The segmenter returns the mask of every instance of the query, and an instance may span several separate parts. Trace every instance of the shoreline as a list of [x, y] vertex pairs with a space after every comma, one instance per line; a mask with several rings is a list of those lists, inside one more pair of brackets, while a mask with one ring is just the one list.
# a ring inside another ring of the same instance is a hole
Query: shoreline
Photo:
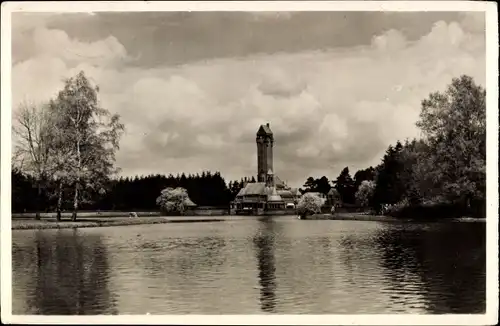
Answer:
[[218, 222], [223, 221], [226, 219], [207, 217], [202, 218], [154, 217], [118, 217], [96, 218], [87, 218], [83, 217], [74, 222], [68, 220], [56, 221], [55, 218], [37, 220], [29, 219], [18, 219], [12, 220], [11, 230], [30, 230], [53, 229], [95, 228], [104, 227], [141, 225], [160, 224], [173, 223]]
[[415, 223], [452, 222], [486, 222], [486, 218], [482, 219], [483, 218], [462, 217], [458, 218], [443, 218], [439, 219], [435, 218], [421, 218], [417, 219], [413, 218], [400, 218], [388, 216], [380, 215], [374, 215], [355, 213], [337, 213], [335, 214], [316, 214], [309, 217], [303, 220], [339, 220], [362, 221], [391, 222], [408, 223]]
[[13, 219], [11, 227], [12, 230], [30, 230], [53, 229], [64, 229], [83, 228], [100, 227], [123, 226], [133, 225], [152, 224], [161, 224], [169, 222], [163, 218], [109, 218], [111, 217], [99, 219], [95, 218], [80, 218], [75, 222], [68, 220], [56, 221], [55, 218], [42, 218], [41, 220], [25, 219]]
[[[193, 216], [154, 216], [154, 215], [135, 217], [130, 218], [125, 216], [104, 217], [100, 215], [93, 214], [90, 218], [89, 215], [80, 217], [75, 223], [66, 219], [58, 222], [52, 217], [37, 220], [25, 218], [20, 218], [12, 219], [11, 230], [26, 230], [59, 229], [89, 228], [123, 226], [156, 224], [179, 223], [191, 223], [214, 222], [233, 221], [249, 219], [259, 219], [266, 218], [266, 216], [242, 216], [237, 215], [231, 216], [201, 216], [197, 217]], [[316, 214], [302, 220], [323, 220], [340, 221], [344, 220], [351, 221], [386, 222], [407, 223], [440, 223], [459, 222], [486, 222], [486, 219], [470, 218], [466, 217], [460, 218], [432, 219], [405, 219], [386, 216], [361, 214], [357, 213], [339, 213], [335, 214]], [[279, 219], [279, 216], [267, 216], [269, 218], [274, 218]], [[296, 217], [289, 215], [285, 217], [295, 219]]]
[[[78, 219], [95, 218], [123, 218], [127, 217], [133, 211], [123, 211], [125, 212], [117, 211], [101, 211], [103, 212], [95, 211], [83, 211], [78, 213]], [[35, 213], [29, 212], [31, 213], [12, 213], [11, 215], [13, 220], [22, 219], [34, 219]], [[145, 217], [161, 217], [160, 212], [156, 211], [137, 211], [135, 212], [140, 218]], [[39, 213], [42, 219], [56, 219], [56, 213], [51, 212], [49, 213]], [[60, 216], [64, 219], [70, 219], [72, 214], [71, 212], [63, 212]]]

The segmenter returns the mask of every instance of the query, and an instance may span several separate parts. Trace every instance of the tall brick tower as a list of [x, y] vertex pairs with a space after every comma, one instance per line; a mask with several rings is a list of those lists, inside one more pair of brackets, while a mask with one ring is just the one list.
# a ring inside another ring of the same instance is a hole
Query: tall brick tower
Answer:
[[257, 158], [258, 162], [257, 175], [258, 182], [266, 182], [268, 173], [270, 170], [272, 175], [273, 171], [273, 147], [274, 141], [273, 134], [270, 128], [269, 123], [265, 125], [261, 125], [258, 130], [256, 135], [257, 151]]

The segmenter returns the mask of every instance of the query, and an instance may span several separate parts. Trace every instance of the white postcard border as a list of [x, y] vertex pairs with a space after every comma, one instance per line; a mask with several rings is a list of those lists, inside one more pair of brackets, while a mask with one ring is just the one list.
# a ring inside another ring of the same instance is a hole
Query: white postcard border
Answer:
[[[1, 213], [1, 304], [2, 308], [1, 315], [3, 323], [16, 323], [37, 324], [41, 323], [90, 324], [208, 324], [212, 325], [241, 324], [272, 325], [278, 324], [301, 325], [305, 324], [328, 325], [477, 325], [497, 324], [498, 318], [498, 127], [498, 20], [495, 2], [443, 1], [264, 1], [218, 1], [132, 2], [41, 2], [3, 2], [2, 6], [1, 101]], [[116, 11], [187, 11], [197, 11], [398, 11], [474, 11], [486, 13], [486, 43], [487, 135], [487, 309], [485, 314], [479, 315], [230, 315], [203, 316], [199, 315], [164, 315], [152, 316], [148, 315], [132, 316], [24, 316], [12, 315], [11, 284], [12, 279], [11, 256], [11, 151], [11, 13], [17, 11], [54, 13]]]

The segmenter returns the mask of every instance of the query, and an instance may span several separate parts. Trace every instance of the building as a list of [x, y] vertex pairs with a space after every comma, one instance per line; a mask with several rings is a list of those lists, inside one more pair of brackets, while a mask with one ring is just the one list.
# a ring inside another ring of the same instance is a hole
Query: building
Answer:
[[231, 206], [232, 213], [237, 214], [267, 215], [288, 214], [292, 213], [300, 195], [297, 189], [293, 189], [289, 187], [277, 176], [273, 173], [273, 158], [274, 136], [270, 128], [269, 122], [265, 125], [261, 125], [258, 130], [256, 135], [257, 153], [257, 182], [253, 183], [248, 183], [240, 190]]
[[327, 205], [330, 207], [334, 206], [337, 207], [341, 206], [341, 198], [339, 193], [336, 189], [332, 187], [328, 193], [327, 196]]

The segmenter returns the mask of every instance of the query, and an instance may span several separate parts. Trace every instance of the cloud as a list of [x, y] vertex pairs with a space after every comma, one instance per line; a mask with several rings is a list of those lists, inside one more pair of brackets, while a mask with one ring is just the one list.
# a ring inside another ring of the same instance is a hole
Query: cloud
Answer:
[[280, 97], [289, 97], [300, 94], [301, 92], [305, 90], [306, 85], [304, 81], [299, 74], [293, 76], [289, 74], [285, 74], [282, 69], [270, 68], [270, 70], [263, 72], [262, 81], [259, 85], [258, 89], [262, 94], [271, 96]]
[[470, 32], [477, 33], [485, 33], [486, 26], [485, 15], [484, 13], [480, 12], [462, 12], [460, 16], [461, 17], [460, 21], [460, 25], [466, 30]]
[[485, 61], [484, 34], [478, 32], [477, 21], [465, 17], [460, 22], [437, 22], [428, 33], [416, 40], [409, 39], [398, 30], [391, 29], [372, 38], [371, 44], [346, 48], [332, 48], [324, 50], [254, 55], [244, 57], [207, 60], [176, 66], [141, 67], [128, 65], [129, 52], [113, 35], [92, 42], [73, 39], [65, 31], [39, 27], [31, 34], [30, 41], [37, 54], [13, 66], [13, 95], [15, 104], [26, 98], [35, 101], [41, 101], [55, 95], [62, 86], [62, 79], [83, 70], [100, 86], [100, 98], [103, 106], [121, 115], [127, 129], [116, 161], [125, 174], [196, 172], [206, 169], [221, 171], [226, 178], [232, 179], [255, 174], [256, 164], [255, 133], [259, 124], [270, 122], [276, 139], [275, 173], [299, 187], [307, 177], [325, 175], [333, 179], [345, 165], [352, 171], [378, 163], [387, 146], [399, 139], [418, 136], [419, 132], [415, 126], [422, 100], [431, 92], [443, 90], [453, 77], [468, 73], [484, 86], [485, 80]]
[[113, 36], [126, 48], [136, 66], [153, 68], [163, 65], [182, 64], [216, 58], [231, 58], [261, 53], [292, 52], [330, 48], [345, 48], [371, 44], [373, 34], [379, 35], [391, 30], [398, 31], [409, 41], [413, 41], [430, 32], [433, 23], [440, 20], [446, 23], [457, 21], [468, 30], [476, 28], [484, 21], [484, 14], [448, 12], [342, 12], [338, 11], [294, 12], [151, 12], [101, 12], [90, 15], [86, 13], [40, 14], [14, 13], [13, 18], [13, 50], [16, 60], [24, 60], [37, 53], [22, 40], [30, 37], [30, 29], [43, 26], [49, 29], [64, 30], [71, 39], [77, 39], [83, 42], [95, 42]]
[[34, 32], [33, 39], [36, 52], [51, 58], [60, 58], [70, 65], [80, 62], [85, 62], [92, 65], [104, 66], [116, 63], [126, 58], [126, 51], [122, 44], [119, 43], [115, 37], [111, 36], [105, 39], [90, 43], [80, 42], [69, 38], [65, 32], [60, 30], [49, 30], [45, 28], [37, 28]]

